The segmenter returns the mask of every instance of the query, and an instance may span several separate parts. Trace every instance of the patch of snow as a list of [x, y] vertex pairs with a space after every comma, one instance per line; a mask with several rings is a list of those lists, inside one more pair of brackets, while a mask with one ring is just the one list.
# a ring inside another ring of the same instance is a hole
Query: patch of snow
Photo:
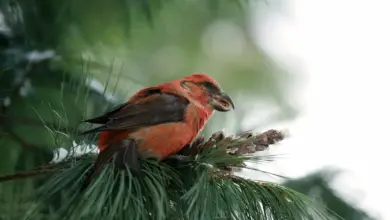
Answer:
[[72, 145], [74, 145], [68, 150], [64, 148], [60, 148], [54, 149], [54, 153], [53, 158], [50, 163], [57, 163], [62, 161], [67, 158], [72, 157], [82, 156], [82, 155], [90, 153], [97, 153], [99, 152], [97, 147], [96, 145], [83, 143], [79, 144], [74, 141], [73, 141]]
[[53, 159], [49, 162], [52, 163], [56, 163], [60, 162], [64, 160], [68, 154], [68, 151], [66, 149], [62, 148], [58, 148], [53, 150], [54, 154], [53, 155]]

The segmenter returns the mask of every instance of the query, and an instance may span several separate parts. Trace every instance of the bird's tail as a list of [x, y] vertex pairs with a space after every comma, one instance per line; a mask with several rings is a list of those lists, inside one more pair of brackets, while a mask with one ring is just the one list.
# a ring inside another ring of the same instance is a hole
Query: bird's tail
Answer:
[[93, 167], [87, 175], [81, 187], [82, 191], [86, 189], [91, 182], [102, 170], [107, 163], [113, 162], [115, 168], [122, 169], [129, 168], [137, 173], [141, 171], [140, 167], [137, 148], [135, 140], [129, 139], [125, 139], [118, 143], [114, 143], [109, 145], [106, 149], [100, 152], [95, 163]]

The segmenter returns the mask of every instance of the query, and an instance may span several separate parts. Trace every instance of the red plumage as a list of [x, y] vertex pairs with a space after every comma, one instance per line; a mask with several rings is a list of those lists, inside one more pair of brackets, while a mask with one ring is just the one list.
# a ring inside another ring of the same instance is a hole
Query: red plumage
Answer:
[[[152, 157], [161, 160], [179, 151], [185, 146], [193, 141], [208, 121], [214, 110], [223, 111], [231, 110], [234, 106], [230, 98], [221, 89], [215, 80], [205, 74], [201, 73], [187, 76], [183, 78], [140, 90], [125, 103], [101, 116], [87, 120], [86, 122], [101, 124], [101, 126], [83, 133], [101, 132], [99, 139], [98, 145], [100, 152], [91, 178], [100, 170], [103, 165], [113, 158], [117, 163], [137, 167], [139, 166], [135, 161], [139, 155], [143, 157]], [[114, 145], [124, 140], [128, 140], [127, 146], [113, 147]], [[118, 160], [114, 158], [122, 158]]]

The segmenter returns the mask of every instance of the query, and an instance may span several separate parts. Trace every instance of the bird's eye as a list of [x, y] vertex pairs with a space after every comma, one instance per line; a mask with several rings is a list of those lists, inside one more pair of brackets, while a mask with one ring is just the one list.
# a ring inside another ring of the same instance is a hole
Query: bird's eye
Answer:
[[220, 91], [219, 90], [219, 88], [218, 88], [213, 84], [209, 82], [204, 82], [202, 83], [201, 83], [203, 87], [209, 91], [216, 92]]

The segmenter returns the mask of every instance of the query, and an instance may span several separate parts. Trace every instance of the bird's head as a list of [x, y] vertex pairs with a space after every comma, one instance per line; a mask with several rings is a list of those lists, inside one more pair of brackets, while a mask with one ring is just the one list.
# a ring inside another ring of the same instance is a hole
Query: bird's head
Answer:
[[180, 82], [181, 86], [191, 99], [195, 100], [200, 104], [206, 107], [210, 107], [215, 110], [225, 112], [234, 109], [234, 104], [230, 97], [225, 93], [214, 79], [207, 75], [202, 73], [198, 73], [196, 74], [192, 74], [181, 79]]

